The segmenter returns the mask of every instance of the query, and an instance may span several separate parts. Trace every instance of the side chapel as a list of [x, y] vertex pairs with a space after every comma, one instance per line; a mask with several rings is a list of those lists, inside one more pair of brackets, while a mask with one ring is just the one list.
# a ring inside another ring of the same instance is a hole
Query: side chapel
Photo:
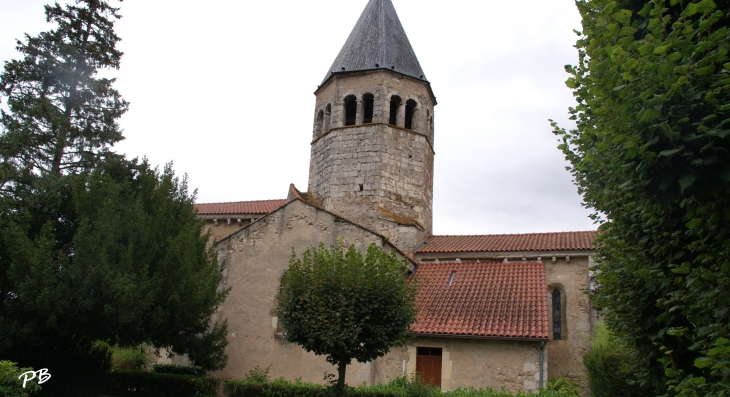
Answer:
[[370, 0], [316, 93], [309, 177], [306, 193], [291, 185], [285, 199], [196, 205], [199, 217], [208, 221], [220, 259], [225, 262], [224, 287], [232, 287], [231, 293], [214, 317], [215, 321], [229, 320], [228, 366], [219, 374], [227, 378], [243, 378], [253, 367], [269, 367], [271, 376], [321, 383], [325, 372], [336, 373], [336, 368], [322, 358], [286, 341], [275, 314], [276, 296], [293, 248], [300, 255], [309, 245], [334, 244], [338, 238], [363, 250], [371, 243], [394, 250], [408, 259], [419, 282], [417, 321], [411, 327], [418, 337], [407, 346], [394, 348], [386, 356], [364, 364], [355, 362], [348, 369], [348, 384], [378, 384], [417, 371], [444, 390], [466, 387], [535, 390], [553, 376], [565, 376], [580, 380], [584, 371], [582, 358], [593, 323], [591, 304], [587, 295], [595, 231], [498, 235], [432, 235], [432, 218], [434, 147], [434, 119], [436, 98], [390, 0]]

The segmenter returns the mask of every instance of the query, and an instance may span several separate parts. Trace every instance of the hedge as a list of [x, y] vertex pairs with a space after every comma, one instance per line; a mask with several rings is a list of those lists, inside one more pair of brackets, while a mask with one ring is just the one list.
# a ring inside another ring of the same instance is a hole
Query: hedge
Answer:
[[104, 394], [116, 397], [216, 397], [218, 380], [214, 378], [207, 378], [184, 375], [168, 374], [140, 371], [115, 369], [109, 375], [109, 382]]
[[[542, 390], [538, 393], [526, 392], [511, 393], [504, 391], [497, 391], [490, 389], [478, 389], [470, 388], [444, 392], [437, 388], [430, 387], [400, 378], [386, 385], [362, 386], [354, 388], [348, 388], [346, 392], [347, 397], [526, 397], [530, 396], [539, 397], [577, 397], [578, 395], [563, 391]], [[226, 380], [223, 387], [225, 394], [229, 397], [329, 397], [333, 395], [332, 390], [320, 385], [298, 382], [289, 382], [278, 379], [268, 383]]]
[[187, 366], [167, 364], [156, 364], [152, 366], [153, 372], [164, 374], [191, 375], [190, 376], [204, 377], [206, 374], [206, 370], [201, 367], [197, 366]]

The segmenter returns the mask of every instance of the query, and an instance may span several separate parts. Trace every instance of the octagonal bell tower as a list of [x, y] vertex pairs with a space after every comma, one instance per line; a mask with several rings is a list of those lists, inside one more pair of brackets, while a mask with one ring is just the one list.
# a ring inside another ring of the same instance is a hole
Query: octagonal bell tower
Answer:
[[384, 235], [409, 255], [432, 231], [432, 217], [434, 142], [433, 122], [436, 99], [400, 22], [391, 0], [370, 0], [342, 49], [315, 94], [314, 128], [311, 149], [308, 195], [318, 206]]

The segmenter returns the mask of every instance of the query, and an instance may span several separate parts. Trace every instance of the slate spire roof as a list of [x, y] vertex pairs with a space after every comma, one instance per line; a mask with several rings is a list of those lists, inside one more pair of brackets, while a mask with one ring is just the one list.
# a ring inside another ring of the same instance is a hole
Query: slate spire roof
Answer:
[[425, 81], [427, 80], [414, 51], [401, 24], [391, 0], [370, 0], [323, 81], [323, 85], [333, 74], [367, 70], [388, 69]]

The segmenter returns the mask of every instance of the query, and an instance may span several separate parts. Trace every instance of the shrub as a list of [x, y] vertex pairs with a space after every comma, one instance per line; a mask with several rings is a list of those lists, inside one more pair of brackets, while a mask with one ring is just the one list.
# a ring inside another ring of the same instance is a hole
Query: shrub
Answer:
[[206, 375], [206, 371], [204, 368], [197, 366], [185, 366], [181, 365], [161, 364], [155, 364], [152, 368], [155, 373], [166, 374], [186, 375], [199, 377], [203, 377]]
[[[538, 393], [526, 392], [511, 393], [503, 390], [497, 391], [490, 389], [461, 388], [448, 392], [443, 392], [438, 388], [421, 384], [418, 376], [396, 378], [388, 384], [381, 384], [370, 386], [346, 387], [345, 392], [346, 397], [530, 397], [575, 397], [581, 394], [573, 394], [565, 390], [542, 390]], [[268, 383], [264, 383], [244, 380], [238, 381], [224, 380], [224, 391], [228, 397], [329, 397], [334, 395], [334, 388], [317, 384], [305, 383], [299, 381], [289, 382], [280, 378]]]
[[245, 376], [244, 381], [252, 382], [257, 383], [269, 383], [269, 372], [271, 365], [263, 369], [257, 366], [248, 372]]
[[124, 348], [117, 346], [109, 347], [111, 354], [111, 363], [113, 368], [132, 370], [142, 370], [147, 368], [152, 358], [152, 353], [148, 351], [148, 346], [144, 345], [140, 345], [140, 346], [128, 348]]
[[633, 361], [630, 348], [619, 338], [612, 334], [605, 325], [599, 324], [595, 329], [594, 335], [590, 341], [590, 349], [584, 356], [584, 363], [587, 369], [589, 388], [593, 397], [611, 397], [615, 396], [630, 397], [643, 397], [656, 395], [637, 383], [631, 374]]
[[217, 396], [217, 379], [209, 378], [141, 371], [119, 370], [111, 371], [110, 380], [104, 394], [119, 397], [213, 397]]
[[28, 397], [30, 393], [34, 393], [42, 388], [39, 386], [36, 379], [26, 382], [25, 387], [23, 387], [23, 381], [20, 377], [23, 373], [34, 370], [31, 368], [18, 368], [14, 362], [8, 361], [0, 361], [0, 396], [9, 397]]
[[289, 382], [282, 379], [277, 379], [272, 382], [264, 383], [244, 380], [238, 381], [226, 380], [223, 387], [226, 395], [230, 397], [327, 397], [327, 388], [322, 385], [300, 382]]
[[548, 379], [546, 387], [548, 391], [558, 391], [566, 393], [572, 395], [580, 396], [582, 392], [579, 384], [572, 380], [568, 378], [562, 377], [552, 377]]

